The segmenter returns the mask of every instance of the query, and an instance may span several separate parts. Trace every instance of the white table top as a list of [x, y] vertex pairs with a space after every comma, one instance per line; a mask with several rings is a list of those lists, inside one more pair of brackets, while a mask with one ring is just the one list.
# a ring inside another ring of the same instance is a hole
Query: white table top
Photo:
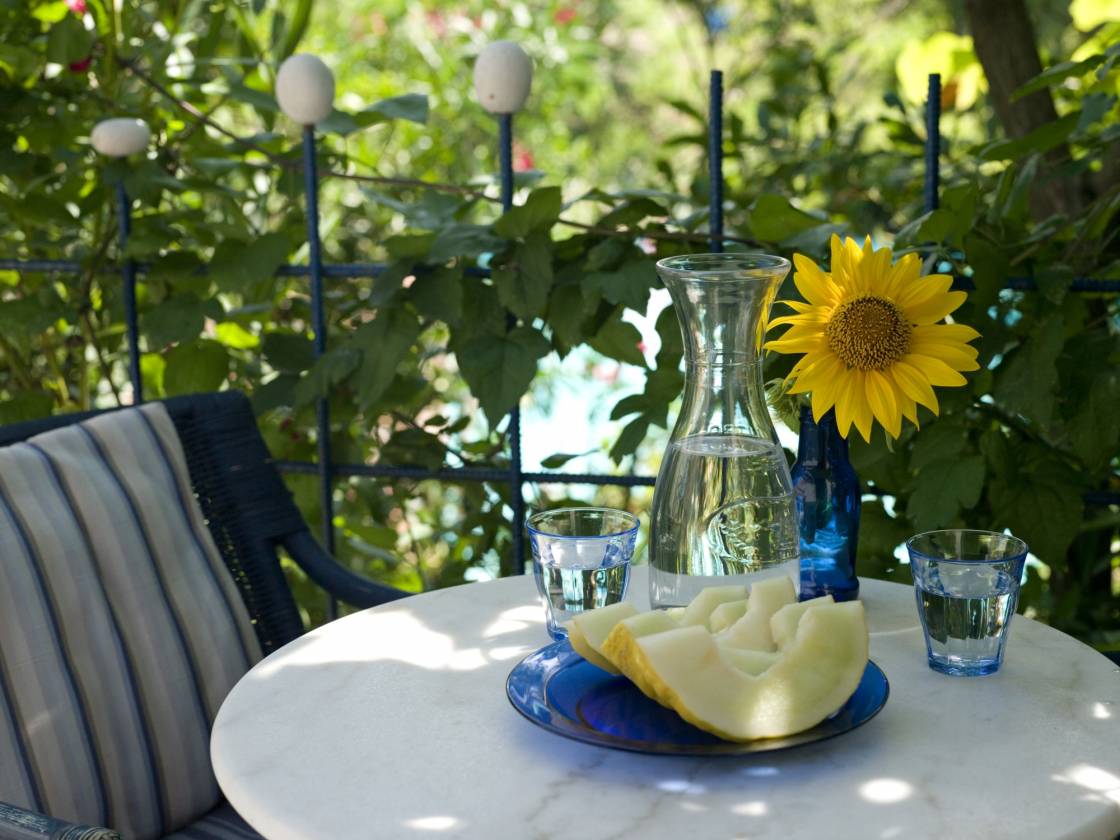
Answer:
[[[837, 739], [781, 753], [741, 758], [704, 759], [637, 755], [578, 743], [539, 728], [522, 718], [505, 699], [505, 678], [520, 658], [549, 642], [531, 576], [437, 591], [343, 618], [294, 642], [261, 662], [237, 684], [220, 711], [212, 736], [212, 759], [219, 784], [238, 812], [269, 840], [456, 837], [501, 838], [836, 838], [1113, 838], [1120, 830], [1120, 673], [1108, 660], [1064, 634], [1018, 616], [1012, 623], [1005, 664], [997, 675], [975, 678], [948, 677], [928, 670], [911, 588], [866, 579], [861, 586], [872, 632], [871, 654], [891, 682], [891, 697], [878, 718]], [[631, 597], [645, 608], [645, 568], [635, 568]]]

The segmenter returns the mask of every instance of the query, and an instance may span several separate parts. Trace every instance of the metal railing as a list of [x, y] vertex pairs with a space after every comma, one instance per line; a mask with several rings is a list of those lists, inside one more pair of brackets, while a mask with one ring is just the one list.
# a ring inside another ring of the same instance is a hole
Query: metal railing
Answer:
[[[317, 461], [277, 461], [278, 468], [289, 473], [318, 475], [322, 516], [320, 527], [325, 548], [334, 553], [335, 541], [333, 490], [338, 477], [430, 479], [451, 482], [508, 483], [511, 493], [512, 567], [502, 572], [525, 573], [523, 529], [525, 517], [524, 488], [525, 483], [603, 485], [630, 487], [654, 485], [653, 476], [591, 474], [559, 472], [526, 472], [523, 468], [521, 445], [521, 414], [516, 405], [510, 413], [506, 432], [511, 456], [507, 468], [451, 467], [432, 469], [406, 465], [334, 463], [331, 452], [329, 404], [321, 398], [316, 405]], [[309, 278], [315, 357], [327, 352], [324, 280], [330, 278], [377, 277], [387, 266], [373, 263], [329, 264], [322, 262], [318, 202], [319, 180], [316, 164], [316, 136], [313, 124], [304, 127], [302, 138], [302, 162], [307, 211], [308, 265], [281, 265], [277, 275]], [[720, 70], [712, 70], [710, 80], [708, 135], [708, 159], [710, 182], [709, 248], [720, 252], [727, 237], [724, 232], [723, 121], [723, 76]], [[940, 75], [931, 74], [925, 111], [926, 133], [924, 152], [924, 207], [927, 212], [937, 209], [940, 183]], [[120, 267], [129, 357], [128, 368], [136, 403], [143, 400], [136, 301], [136, 280], [149, 266], [125, 258]], [[514, 184], [512, 163], [513, 113], [497, 114], [502, 209], [513, 208]], [[0, 269], [30, 272], [77, 273], [84, 267], [77, 261], [0, 259]], [[125, 253], [131, 226], [131, 203], [122, 181], [116, 185], [121, 254]], [[1120, 292], [1120, 281], [1075, 279], [1071, 291]], [[1096, 505], [1120, 504], [1120, 493], [1095, 492], [1086, 494], [1085, 502]], [[1016, 291], [1038, 288], [1031, 278], [1008, 278], [1005, 286]], [[473, 266], [469, 272], [479, 276], [489, 276], [489, 270]], [[957, 278], [956, 286], [967, 289], [973, 284], [966, 278]], [[335, 615], [337, 606], [331, 601], [329, 613]]]

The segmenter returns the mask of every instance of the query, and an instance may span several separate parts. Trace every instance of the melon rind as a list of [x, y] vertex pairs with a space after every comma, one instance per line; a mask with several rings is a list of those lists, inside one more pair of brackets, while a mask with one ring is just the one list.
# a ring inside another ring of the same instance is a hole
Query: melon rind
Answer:
[[857, 688], [868, 659], [868, 632], [862, 603], [854, 602], [813, 605], [802, 613], [795, 634], [770, 667], [755, 677], [736, 668], [712, 635], [702, 627], [691, 626], [636, 638], [630, 646], [628, 668], [642, 675], [649, 687], [642, 690], [678, 713], [685, 720], [724, 739], [742, 741], [785, 736], [809, 729], [839, 709]]
[[635, 644], [638, 639], [648, 636], [681, 629], [677, 621], [666, 612], [656, 610], [635, 615], [616, 624], [600, 648], [603, 655], [624, 675], [647, 696], [665, 705], [658, 696], [656, 687], [647, 678], [634, 656]]

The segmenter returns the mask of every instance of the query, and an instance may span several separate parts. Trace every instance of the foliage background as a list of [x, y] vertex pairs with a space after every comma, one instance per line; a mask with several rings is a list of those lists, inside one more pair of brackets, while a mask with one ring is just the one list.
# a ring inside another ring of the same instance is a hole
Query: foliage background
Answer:
[[[129, 400], [111, 186], [122, 176], [136, 202], [128, 256], [152, 263], [139, 288], [145, 385], [150, 396], [232, 387], [251, 393], [267, 440], [277, 458], [314, 459], [313, 402], [322, 393], [331, 399], [338, 460], [432, 465], [505, 464], [504, 415], [522, 393], [527, 419], [590, 413], [601, 431], [585, 455], [547, 459], [544, 466], [654, 474], [681, 385], [678, 330], [651, 268], [654, 258], [703, 246], [708, 187], [704, 157], [707, 68], [720, 65], [727, 74], [727, 229], [748, 245], [820, 255], [834, 230], [922, 251], [928, 266], [969, 276], [977, 288], [959, 318], [982, 331], [981, 370], [968, 387], [943, 392], [943, 413], [894, 442], [853, 443], [853, 457], [868, 488], [860, 547], [861, 574], [908, 580], [895, 549], [915, 530], [944, 526], [1009, 527], [1029, 541], [1036, 555], [1021, 602], [1028, 612], [1103, 647], [1120, 648], [1120, 510], [1083, 501], [1087, 493], [1118, 490], [1120, 390], [1117, 295], [1071, 293], [1074, 277], [1120, 278], [1116, 224], [1120, 185], [1104, 180], [1065, 213], [1039, 213], [1039, 198], [1053, 183], [1099, 176], [1117, 156], [1117, 2], [1031, 3], [1049, 93], [1059, 119], [1024, 139], [1006, 141], [989, 102], [961, 3], [855, 1], [841, 15], [819, 0], [748, 2], [371, 2], [0, 0], [0, 257], [78, 260], [78, 277], [0, 271], [0, 423]], [[358, 570], [415, 591], [511, 571], [506, 487], [356, 480], [339, 483], [340, 559]], [[320, 142], [325, 260], [391, 264], [379, 279], [330, 281], [330, 354], [312, 366], [305, 281], [274, 275], [277, 265], [306, 260], [297, 129], [278, 113], [270, 91], [278, 64], [296, 49], [321, 54], [337, 73], [339, 97]], [[515, 124], [520, 209], [502, 218], [495, 200], [495, 125], [471, 99], [470, 66], [481, 47], [498, 37], [520, 41], [536, 62], [534, 94]], [[945, 75], [942, 211], [921, 213], [921, 101], [930, 70]], [[156, 134], [149, 154], [119, 164], [97, 159], [87, 140], [93, 124], [109, 115], [141, 115]], [[649, 492], [529, 487], [533, 505], [593, 500], [643, 511]], [[289, 478], [308, 520], [319, 521], [314, 478]], [[308, 621], [322, 621], [322, 596], [290, 570]], [[1034, 277], [1039, 291], [1004, 290], [1008, 277]], [[480, 261], [495, 270], [493, 282], [463, 274]], [[772, 359], [767, 373], [778, 379], [790, 360]], [[455, 186], [425, 189], [415, 179]], [[502, 306], [518, 317], [508, 329]]]

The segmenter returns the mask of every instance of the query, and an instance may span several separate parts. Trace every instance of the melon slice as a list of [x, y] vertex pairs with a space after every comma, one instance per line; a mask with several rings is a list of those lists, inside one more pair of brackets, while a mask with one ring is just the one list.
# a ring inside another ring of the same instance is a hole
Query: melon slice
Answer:
[[770, 631], [775, 644], [779, 650], [785, 648], [794, 638], [801, 619], [807, 611], [821, 605], [835, 603], [832, 595], [826, 595], [811, 600], [790, 604], [779, 609], [770, 619]]
[[765, 651], [774, 651], [777, 647], [771, 634], [770, 621], [772, 616], [785, 606], [795, 604], [797, 600], [797, 595], [792, 582], [787, 576], [763, 579], [753, 584], [748, 602], [748, 607], [743, 617], [721, 634], [720, 641], [728, 646]]
[[[728, 740], [742, 741], [783, 736], [809, 729], [839, 709], [857, 688], [868, 659], [868, 633], [862, 604], [858, 601], [835, 604], [814, 604], [801, 611], [795, 634], [766, 670], [757, 676], [741, 671], [705, 627], [691, 626], [635, 638], [629, 647], [627, 667], [621, 670], [629, 676], [633, 670], [649, 683], [646, 693], [697, 726]], [[610, 647], [616, 629], [606, 643]]]
[[674, 616], [682, 626], [698, 625], [707, 627], [709, 619], [715, 609], [724, 603], [744, 600], [748, 598], [746, 585], [727, 585], [707, 587], [698, 593], [679, 616]]
[[608, 634], [619, 621], [637, 614], [636, 608], [630, 602], [621, 602], [581, 613], [567, 623], [568, 639], [573, 649], [590, 663], [612, 674], [620, 673], [599, 651]]
[[717, 640], [721, 653], [727, 661], [740, 671], [752, 675], [760, 675], [779, 660], [781, 654], [774, 652], [766, 652], [741, 648], [737, 648], [720, 644]]
[[656, 689], [643, 673], [633, 657], [636, 639], [682, 628], [680, 624], [666, 612], [656, 610], [639, 614], [619, 622], [613, 628], [599, 649], [615, 668], [633, 682], [644, 694], [661, 703], [656, 694]]
[[711, 632], [716, 633], [727, 629], [743, 617], [748, 607], [748, 599], [722, 603], [714, 609], [708, 619], [708, 627]]

